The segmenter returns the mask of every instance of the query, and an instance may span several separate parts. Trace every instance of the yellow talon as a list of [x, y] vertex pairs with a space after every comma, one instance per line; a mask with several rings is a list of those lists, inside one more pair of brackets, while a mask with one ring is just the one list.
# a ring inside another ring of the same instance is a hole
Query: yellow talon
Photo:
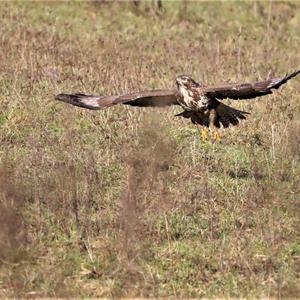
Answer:
[[214, 140], [220, 142], [221, 140], [221, 136], [218, 130], [215, 129], [213, 133], [213, 136]]
[[201, 131], [201, 137], [202, 141], [204, 141], [208, 140], [208, 129], [207, 128], [203, 128]]

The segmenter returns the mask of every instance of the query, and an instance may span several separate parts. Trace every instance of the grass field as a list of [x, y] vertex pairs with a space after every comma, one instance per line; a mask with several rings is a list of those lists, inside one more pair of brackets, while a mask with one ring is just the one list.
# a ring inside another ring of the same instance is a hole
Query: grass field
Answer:
[[290, 297], [300, 295], [300, 78], [294, 79], [272, 95], [249, 101], [230, 101], [234, 107], [251, 112], [250, 116], [238, 126], [222, 131], [222, 142], [201, 141], [198, 129], [187, 121], [173, 117], [181, 108], [146, 109], [121, 106], [98, 112], [89, 111], [54, 101], [53, 96], [61, 92], [81, 92], [97, 94], [118, 94], [144, 89], [173, 87], [175, 76], [187, 73], [197, 80], [212, 83], [251, 81], [283, 75], [300, 67], [300, 2], [162, 2], [163, 8], [159, 10], [152, 1], [140, 4], [111, 2], [53, 3], [0, 2], [0, 297], [217, 297]]

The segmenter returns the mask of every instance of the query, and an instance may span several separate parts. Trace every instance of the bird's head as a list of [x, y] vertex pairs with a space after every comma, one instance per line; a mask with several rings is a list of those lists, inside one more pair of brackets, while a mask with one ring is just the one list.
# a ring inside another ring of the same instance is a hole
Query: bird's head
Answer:
[[176, 78], [176, 85], [178, 89], [183, 88], [189, 88], [194, 86], [198, 86], [198, 83], [195, 81], [190, 77], [186, 75], [181, 75], [177, 77]]

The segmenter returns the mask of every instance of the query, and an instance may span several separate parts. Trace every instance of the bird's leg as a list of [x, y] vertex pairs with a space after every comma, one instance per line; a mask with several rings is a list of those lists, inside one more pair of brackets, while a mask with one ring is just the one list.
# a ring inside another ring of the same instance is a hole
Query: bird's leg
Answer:
[[208, 129], [205, 127], [201, 129], [201, 140], [204, 141], [208, 140]]
[[220, 142], [221, 140], [221, 135], [218, 129], [214, 128], [213, 133], [213, 139], [216, 141]]

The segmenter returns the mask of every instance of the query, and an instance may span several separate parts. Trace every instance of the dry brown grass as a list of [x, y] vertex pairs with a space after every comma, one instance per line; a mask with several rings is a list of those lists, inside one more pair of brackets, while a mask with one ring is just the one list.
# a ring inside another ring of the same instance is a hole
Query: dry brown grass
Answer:
[[146, 109], [118, 107], [99, 112], [86, 111], [53, 101], [53, 95], [63, 91], [109, 94], [162, 87], [171, 87], [176, 75], [186, 73], [207, 83], [259, 79], [293, 70], [300, 66], [299, 53], [300, 6], [297, 2], [210, 3], [164, 2], [162, 11], [150, 3], [140, 3], [137, 8], [131, 3], [100, 2], [94, 3], [1, 3], [0, 40], [0, 160], [0, 293], [2, 297], [105, 297], [124, 296], [164, 297], [265, 296], [297, 296], [299, 292], [299, 188], [300, 184], [299, 127], [299, 79], [293, 80], [275, 94], [260, 100], [232, 102], [235, 107], [251, 112], [249, 118], [237, 127], [224, 131], [221, 143], [202, 143], [197, 129], [186, 121], [173, 117], [177, 109]]

